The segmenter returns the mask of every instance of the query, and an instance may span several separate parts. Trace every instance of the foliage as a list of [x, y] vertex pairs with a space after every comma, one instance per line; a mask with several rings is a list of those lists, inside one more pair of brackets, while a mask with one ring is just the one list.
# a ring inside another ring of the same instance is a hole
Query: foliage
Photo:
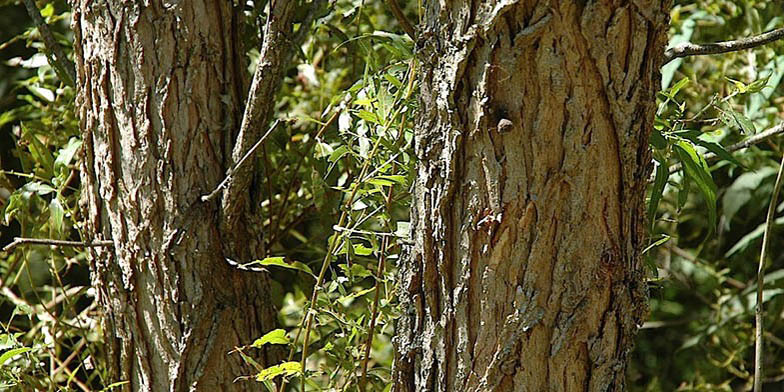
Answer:
[[[755, 279], [766, 208], [770, 199], [781, 150], [778, 137], [735, 153], [727, 153], [724, 148], [781, 123], [781, 79], [784, 74], [784, 46], [779, 42], [752, 50], [722, 55], [678, 59], [663, 68], [663, 90], [658, 97], [659, 109], [651, 142], [657, 164], [649, 200], [649, 212], [656, 211], [651, 240], [656, 246], [647, 252], [647, 259], [654, 272], [651, 284], [650, 319], [640, 333], [629, 376], [634, 391], [694, 391], [749, 390], [753, 376]], [[782, 26], [782, 5], [775, 2], [702, 0], [698, 1], [678, 1], [671, 13], [672, 44], [682, 42], [715, 42], [759, 34]], [[764, 295], [766, 340], [765, 357], [767, 388], [780, 388], [784, 364], [782, 360], [782, 305], [782, 255], [774, 250], [784, 247], [780, 236], [773, 236]]]
[[[241, 377], [273, 391], [285, 379], [289, 390], [362, 390], [384, 390], [389, 387], [395, 302], [394, 268], [408, 240], [408, 212], [414, 160], [411, 151], [418, 93], [414, 42], [401, 32], [383, 0], [335, 0], [313, 28], [287, 73], [275, 109], [281, 125], [262, 148], [257, 163], [267, 255], [245, 266], [267, 269], [276, 281], [272, 299], [280, 308], [280, 326], [233, 351], [257, 370]], [[645, 253], [650, 271], [651, 315], [640, 334], [629, 371], [629, 386], [636, 391], [688, 391], [745, 390], [750, 384], [753, 361], [753, 320], [756, 260], [780, 151], [777, 138], [735, 153], [726, 147], [780, 123], [781, 80], [784, 75], [784, 43], [776, 43], [749, 51], [674, 60], [662, 69], [663, 80], [651, 142], [655, 164], [648, 198], [651, 238]], [[80, 144], [73, 89], [61, 82], [47, 61], [41, 40], [20, 3], [0, 0], [0, 24], [15, 28], [0, 31], [0, 97], [0, 172], [1, 244], [7, 244], [16, 236], [80, 241], [78, 164]], [[62, 390], [115, 388], [124, 381], [108, 379], [100, 325], [84, 253], [78, 249], [21, 245], [0, 257], [0, 387]], [[784, 25], [782, 5], [766, 1], [680, 0], [672, 10], [671, 42], [712, 42], [753, 35]], [[765, 287], [767, 378], [770, 386], [781, 386], [784, 300], [784, 256], [772, 251]], [[258, 59], [259, 28], [265, 24], [264, 1], [247, 2], [245, 41], [251, 63]], [[67, 7], [61, 2], [38, 4], [63, 48], [70, 48]], [[289, 348], [290, 354], [283, 362], [264, 368], [253, 361], [252, 351], [271, 344]], [[409, 0], [406, 14], [416, 21], [419, 2]], [[774, 238], [770, 249], [783, 249], [782, 238]]]

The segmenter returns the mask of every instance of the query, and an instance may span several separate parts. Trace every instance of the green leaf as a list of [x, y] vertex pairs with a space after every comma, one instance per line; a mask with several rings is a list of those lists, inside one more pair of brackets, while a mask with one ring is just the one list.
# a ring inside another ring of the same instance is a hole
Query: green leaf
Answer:
[[648, 204], [648, 211], [649, 225], [652, 227], [655, 221], [656, 213], [666, 185], [669, 177], [669, 168], [660, 162], [656, 169], [655, 178]]
[[671, 237], [670, 236], [665, 234], [663, 237], [651, 244], [649, 246], [644, 249], [642, 253], [644, 254], [653, 249], [665, 243], [671, 239]]
[[668, 146], [666, 140], [658, 129], [654, 129], [651, 133], [650, 138], [650, 144], [654, 146], [655, 148], [660, 149], [664, 149]]
[[24, 185], [22, 188], [25, 191], [35, 193], [40, 196], [44, 196], [51, 193], [56, 191], [56, 189], [49, 185], [38, 181], [33, 181], [35, 182], [30, 182]]
[[379, 120], [375, 114], [366, 110], [362, 109], [357, 112], [356, 115], [360, 118], [368, 122], [372, 123], [379, 124]]
[[24, 123], [20, 123], [22, 130], [22, 138], [28, 142], [29, 142], [28, 148], [33, 158], [45, 171], [45, 176], [50, 178], [53, 174], [54, 166], [54, 159], [51, 152], [38, 138]]
[[66, 168], [72, 162], [73, 158], [80, 147], [81, 147], [82, 143], [79, 139], [74, 137], [74, 138], [69, 139], [68, 143], [66, 146], [59, 150], [57, 157], [54, 162], [54, 167], [56, 171], [60, 171]]
[[679, 192], [678, 191], [677, 210], [680, 212], [686, 204], [688, 200], [690, 189], [691, 182], [688, 176], [681, 177], [681, 182]]
[[32, 348], [26, 347], [19, 347], [21, 348], [17, 348], [9, 350], [0, 355], [0, 366], [3, 366], [5, 362], [6, 362], [15, 356], [32, 350]]
[[717, 143], [706, 141], [698, 138], [694, 141], [699, 145], [714, 153], [718, 157], [723, 160], [731, 162], [736, 165], [740, 167], [744, 167], [742, 163], [741, 163], [730, 154], [724, 147]]
[[40, 10], [41, 15], [45, 18], [47, 18], [51, 17], [54, 13], [54, 7], [52, 3], [49, 3]]
[[742, 133], [748, 135], [752, 134], [756, 134], [756, 129], [750, 119], [743, 115], [728, 108], [720, 117], [724, 123], [728, 126], [732, 127], [736, 126], [740, 128]]
[[354, 254], [361, 256], [367, 256], [372, 254], [374, 249], [366, 247], [364, 244], [360, 243], [358, 244], [354, 244], [353, 247]]
[[266, 266], [275, 266], [290, 269], [298, 270], [307, 273], [312, 276], [314, 276], [314, 274], [310, 267], [303, 263], [298, 261], [285, 261], [285, 257], [269, 257], [261, 260], [257, 260], [243, 265], [246, 267], [255, 265]]
[[259, 348], [267, 344], [289, 344], [290, 342], [288, 338], [284, 329], [276, 329], [269, 332], [260, 338], [256, 339], [251, 346], [257, 348]]
[[675, 150], [680, 158], [685, 174], [696, 184], [706, 203], [708, 208], [709, 225], [712, 232], [716, 226], [717, 216], [716, 206], [717, 198], [717, 189], [709, 172], [707, 164], [702, 157], [698, 155], [696, 151], [691, 144], [686, 141], [678, 141], [674, 146]]
[[58, 197], [53, 197], [49, 205], [49, 209], [50, 215], [49, 219], [50, 227], [51, 231], [58, 236], [59, 236], [63, 233], [65, 228], [64, 223], [65, 212], [63, 207], [60, 202]]
[[688, 85], [689, 81], [690, 81], [688, 77], [684, 77], [674, 85], [674, 86], [667, 90], [668, 91], [664, 94], [669, 98], [673, 100], [679, 91], [679, 90]]
[[334, 150], [333, 149], [329, 144], [318, 141], [315, 147], [315, 157], [318, 158], [329, 157], [333, 154]]
[[[756, 240], [761, 238], [764, 232], [766, 224], [765, 222], [759, 225], [759, 226], [736, 242], [734, 246], [725, 253], [725, 257], [729, 257], [740, 251], [746, 249], [750, 244]], [[784, 225], [784, 217], [780, 217], [774, 220], [773, 224], [777, 226]]]
[[257, 375], [256, 380], [259, 381], [271, 380], [279, 376], [285, 377], [301, 373], [302, 369], [300, 362], [290, 361], [269, 367], [263, 370]]

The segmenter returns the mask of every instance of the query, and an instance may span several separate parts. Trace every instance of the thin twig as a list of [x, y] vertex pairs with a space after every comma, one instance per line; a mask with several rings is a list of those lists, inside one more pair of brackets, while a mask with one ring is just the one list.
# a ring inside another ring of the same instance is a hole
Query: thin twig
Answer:
[[404, 31], [412, 40], [416, 40], [416, 30], [414, 27], [406, 17], [396, 0], [387, 0], [387, 4], [397, 20], [401, 27]]
[[65, 55], [61, 46], [56, 41], [48, 25], [43, 19], [40, 12], [34, 2], [34, 0], [23, 0], [28, 13], [36, 26], [44, 42], [48, 57], [52, 60], [51, 64], [62, 81], [71, 87], [75, 87], [75, 67], [73, 63], [69, 61]]
[[30, 244], [47, 245], [61, 247], [103, 247], [114, 246], [114, 241], [102, 240], [89, 242], [75, 241], [57, 240], [51, 239], [29, 238], [16, 237], [13, 242], [4, 247], [2, 251], [7, 252], [15, 248], [16, 246], [24, 244]]
[[[359, 386], [360, 392], [365, 392], [367, 379], [367, 371], [370, 358], [371, 349], [378, 315], [378, 310], [380, 299], [381, 286], [387, 250], [389, 243], [389, 236], [383, 236], [378, 263], [377, 267], [374, 298], [369, 325], [369, 329], [365, 349], [364, 357], [362, 363], [362, 370]], [[385, 198], [385, 202], [387, 211], [391, 210], [391, 199], [394, 186], [390, 186], [387, 194]]]
[[229, 169], [223, 181], [211, 192], [201, 197], [202, 202], [208, 202], [214, 199], [232, 178], [232, 177], [236, 172], [246, 161], [263, 143], [272, 132], [273, 132], [280, 122], [280, 120], [276, 120], [266, 133], [250, 148], [235, 166]]
[[757, 300], [755, 310], [755, 363], [754, 386], [754, 392], [762, 392], [763, 362], [763, 298], [765, 261], [767, 248], [773, 224], [784, 171], [784, 155], [782, 155], [781, 161], [770, 203], [768, 208], [765, 227], [758, 266], [757, 279]]
[[665, 51], [663, 65], [677, 58], [698, 55], [703, 55], [718, 54], [743, 50], [761, 46], [778, 40], [784, 38], [784, 28], [780, 28], [759, 35], [741, 39], [714, 43], [702, 44], [684, 43], [671, 48]]

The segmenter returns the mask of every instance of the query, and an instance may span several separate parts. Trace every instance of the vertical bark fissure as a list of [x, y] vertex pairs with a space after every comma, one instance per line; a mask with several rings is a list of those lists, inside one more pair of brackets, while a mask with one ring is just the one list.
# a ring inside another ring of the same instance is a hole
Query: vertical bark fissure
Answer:
[[658, 63], [666, 41], [668, 0], [653, 0], [619, 3], [516, 0], [429, 2], [423, 36], [428, 38], [419, 54], [423, 62], [422, 95], [415, 149], [418, 159], [412, 218], [414, 242], [411, 254], [400, 267], [402, 316], [397, 325], [395, 377], [397, 391], [430, 390], [521, 391], [525, 390], [586, 391], [623, 390], [625, 362], [646, 305], [639, 256], [644, 237], [644, 189], [650, 167], [647, 139], [655, 108], [653, 98], [658, 85]]

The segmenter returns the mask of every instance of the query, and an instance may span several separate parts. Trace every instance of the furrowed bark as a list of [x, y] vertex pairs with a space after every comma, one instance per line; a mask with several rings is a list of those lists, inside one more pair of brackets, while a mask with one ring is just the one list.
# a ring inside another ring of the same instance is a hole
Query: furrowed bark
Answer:
[[670, 1], [664, 0], [610, 2], [507, 0], [428, 2], [420, 57], [423, 68], [421, 106], [415, 141], [418, 161], [412, 218], [414, 242], [412, 253], [400, 266], [400, 296], [403, 312], [396, 329], [395, 391], [624, 391], [624, 371], [634, 336], [646, 313], [646, 290], [640, 257], [645, 238], [644, 196], [651, 162], [647, 141], [654, 114]]
[[[240, 125], [244, 96], [245, 55], [239, 43], [240, 14], [230, 1], [198, 0], [184, 2], [150, 1], [145, 2], [72, 0], [78, 97], [77, 106], [84, 138], [82, 175], [84, 214], [91, 241], [112, 240], [115, 247], [91, 249], [92, 276], [105, 314], [103, 326], [115, 381], [130, 381], [124, 388], [135, 391], [234, 391], [258, 389], [254, 383], [232, 381], [238, 376], [255, 373], [238, 355], [227, 355], [233, 347], [246, 344], [276, 326], [276, 313], [269, 300], [268, 278], [262, 274], [251, 274], [233, 269], [223, 260], [229, 256], [243, 260], [263, 256], [258, 240], [247, 237], [251, 230], [221, 231], [219, 203], [200, 203], [199, 197], [215, 188], [233, 162], [231, 155]], [[263, 366], [275, 364], [282, 353], [262, 350], [255, 359]]]

